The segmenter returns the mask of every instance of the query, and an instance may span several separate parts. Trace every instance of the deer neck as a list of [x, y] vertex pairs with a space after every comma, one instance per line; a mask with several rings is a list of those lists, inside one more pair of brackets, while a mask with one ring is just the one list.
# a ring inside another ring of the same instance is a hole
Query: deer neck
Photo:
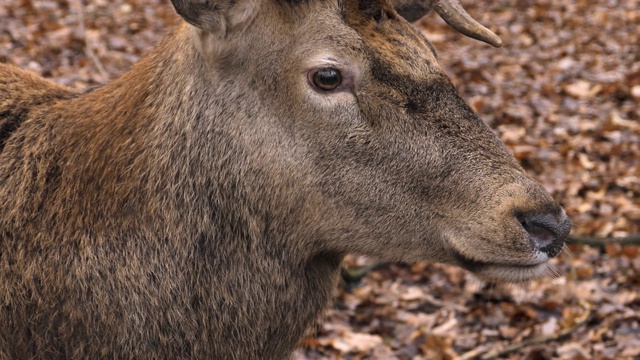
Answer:
[[[296, 207], [309, 205], [299, 196], [286, 203], [275, 204], [270, 197], [277, 198], [271, 175], [258, 167], [246, 167], [255, 161], [246, 141], [240, 140], [242, 121], [237, 119], [238, 105], [228, 100], [231, 96], [220, 96], [222, 91], [246, 91], [217, 87], [211, 67], [193, 41], [193, 32], [184, 26], [160, 44], [145, 60], [115, 82], [86, 95], [110, 99], [102, 111], [113, 115], [102, 119], [104, 128], [122, 135], [117, 141], [95, 153], [98, 164], [114, 158], [126, 161], [117, 165], [115, 177], [130, 179], [131, 185], [123, 199], [133, 200], [135, 209], [149, 215], [144, 236], [159, 241], [166, 239], [173, 244], [172, 256], [191, 264], [188, 269], [199, 282], [192, 285], [211, 300], [199, 310], [207, 313], [212, 329], [224, 329], [229, 337], [244, 339], [247, 358], [276, 353], [284, 358], [296, 346], [299, 339], [330, 302], [338, 278], [341, 255], [295, 249], [300, 240], [297, 234], [307, 220], [296, 218]], [[115, 215], [127, 204], [112, 205]], [[224, 314], [220, 313], [219, 303], [227, 304]], [[139, 169], [158, 169], [153, 173], [132, 170]], [[237, 284], [231, 289], [224, 289], [229, 284]]]

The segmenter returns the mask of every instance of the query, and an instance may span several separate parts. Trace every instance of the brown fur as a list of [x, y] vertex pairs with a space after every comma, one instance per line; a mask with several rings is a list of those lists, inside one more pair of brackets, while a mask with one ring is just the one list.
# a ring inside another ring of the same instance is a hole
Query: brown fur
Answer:
[[[458, 264], [492, 279], [519, 280], [542, 275], [546, 261], [513, 215], [534, 212], [565, 216], [545, 191], [527, 176], [489, 128], [461, 100], [441, 70], [427, 41], [384, 1], [277, 1], [273, 0], [219, 1], [221, 5], [210, 9], [200, 1], [173, 1], [178, 11], [189, 23], [175, 29], [142, 61], [117, 80], [84, 94], [3, 64], [0, 69], [0, 359], [35, 358], [137, 358], [284, 359], [292, 352], [306, 329], [330, 301], [342, 255], [351, 251], [394, 261], [439, 261]], [[310, 88], [306, 72], [331, 58], [352, 86], [336, 93], [321, 93]]]

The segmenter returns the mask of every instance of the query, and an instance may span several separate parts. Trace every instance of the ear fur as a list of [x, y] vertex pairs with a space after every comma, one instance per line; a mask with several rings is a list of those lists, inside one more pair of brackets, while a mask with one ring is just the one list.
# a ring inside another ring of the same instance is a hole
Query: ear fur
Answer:
[[178, 14], [187, 22], [203, 30], [214, 33], [225, 33], [232, 28], [246, 22], [256, 14], [259, 6], [260, 0], [172, 0], [172, 3]]
[[396, 12], [410, 22], [414, 22], [418, 20], [425, 15], [431, 10], [433, 6], [434, 0], [393, 0], [392, 2], [395, 8]]

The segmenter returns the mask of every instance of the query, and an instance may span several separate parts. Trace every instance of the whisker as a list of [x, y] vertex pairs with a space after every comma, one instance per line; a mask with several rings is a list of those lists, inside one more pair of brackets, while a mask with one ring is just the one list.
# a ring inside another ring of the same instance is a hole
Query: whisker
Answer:
[[549, 264], [547, 268], [547, 276], [553, 279], [555, 279], [560, 278], [564, 276], [561, 270], [557, 267], [553, 265]]

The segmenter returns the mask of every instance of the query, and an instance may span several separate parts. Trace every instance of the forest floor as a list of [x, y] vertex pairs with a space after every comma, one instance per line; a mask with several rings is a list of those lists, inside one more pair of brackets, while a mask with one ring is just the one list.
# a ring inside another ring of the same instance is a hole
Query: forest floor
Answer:
[[[592, 246], [574, 244], [553, 263], [565, 276], [533, 282], [525, 286], [486, 284], [459, 268], [437, 264], [379, 264], [370, 271], [359, 271], [376, 260], [352, 256], [346, 262], [350, 279], [341, 286], [336, 303], [293, 358], [298, 359], [552, 359], [640, 359], [640, 248], [637, 237], [640, 232], [640, 0], [500, 0], [462, 1], [470, 14], [500, 35], [505, 44], [499, 50], [458, 34], [432, 13], [416, 24], [435, 45], [442, 64], [463, 97], [501, 137], [521, 163], [565, 207], [573, 222], [572, 237], [605, 239]], [[106, 82], [123, 72], [142, 57], [177, 18], [168, 1], [152, 0], [0, 0], [0, 62], [10, 63], [65, 84], [81, 88]], [[635, 237], [635, 245], [616, 245], [617, 239]]]

